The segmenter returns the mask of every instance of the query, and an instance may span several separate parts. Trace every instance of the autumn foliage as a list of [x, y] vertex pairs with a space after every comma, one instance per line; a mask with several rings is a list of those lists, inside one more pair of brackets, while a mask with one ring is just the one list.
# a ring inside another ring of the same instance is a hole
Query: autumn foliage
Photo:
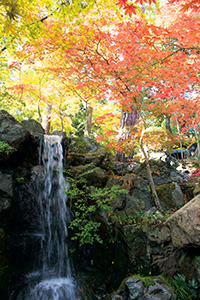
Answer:
[[[199, 32], [200, 18], [196, 12], [199, 1], [186, 2], [190, 10], [183, 11], [182, 2], [177, 0], [163, 6], [156, 15], [149, 7], [156, 9], [157, 2], [138, 0], [133, 2], [124, 0], [107, 2], [101, 1], [93, 5], [86, 11], [80, 9], [79, 14], [69, 15], [58, 21], [52, 15], [43, 21], [42, 35], [34, 41], [24, 43], [23, 51], [19, 50], [17, 60], [10, 64], [11, 70], [16, 70], [19, 65], [24, 67], [30, 68], [40, 76], [37, 82], [32, 82], [28, 76], [24, 79], [9, 87], [12, 92], [18, 95], [25, 103], [29, 102], [44, 112], [44, 106], [53, 106], [52, 113], [58, 121], [67, 122], [70, 127], [70, 116], [69, 103], [76, 103], [76, 113], [80, 102], [84, 104], [86, 111], [89, 106], [93, 109], [93, 123], [98, 129], [95, 135], [97, 140], [102, 142], [108, 147], [122, 151], [126, 149], [133, 152], [138, 148], [142, 138], [144, 143], [150, 147], [156, 149], [170, 147], [175, 141], [182, 141], [192, 136], [199, 140], [199, 106], [200, 42]], [[177, 16], [176, 11], [181, 13], [181, 18]], [[168, 129], [165, 124], [168, 119], [169, 123]], [[72, 100], [67, 102], [67, 98]]]

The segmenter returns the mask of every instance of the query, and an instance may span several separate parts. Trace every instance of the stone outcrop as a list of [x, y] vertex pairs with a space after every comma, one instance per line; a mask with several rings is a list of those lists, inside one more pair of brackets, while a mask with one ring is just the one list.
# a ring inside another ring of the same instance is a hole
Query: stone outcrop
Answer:
[[[18, 165], [22, 164], [28, 160], [29, 165], [31, 160], [38, 160], [38, 153], [37, 149], [38, 145], [37, 142], [27, 129], [25, 129], [24, 126], [8, 113], [2, 109], [0, 112], [0, 141], [5, 143], [13, 148], [9, 151], [0, 151], [0, 159], [1, 167], [6, 168], [13, 168]], [[37, 159], [36, 156], [34, 156], [37, 155]]]
[[147, 286], [145, 286], [145, 279], [144, 277], [144, 281], [136, 277], [132, 276], [124, 280], [119, 289], [110, 296], [105, 299], [108, 300], [160, 300], [171, 300], [175, 299], [175, 296], [172, 288], [166, 285], [162, 280], [158, 279], [151, 279], [152, 283]]
[[[128, 193], [111, 200], [111, 205], [114, 211], [112, 215], [100, 212], [95, 216], [91, 214], [92, 218], [101, 223], [99, 231], [104, 242], [100, 245], [87, 245], [82, 247], [82, 252], [77, 260], [78, 268], [82, 267], [89, 271], [98, 273], [102, 271], [102, 281], [106, 290], [112, 286], [113, 280], [117, 282], [116, 287], [127, 274], [135, 274], [141, 272], [147, 274], [152, 271], [173, 276], [178, 270], [190, 279], [195, 278], [200, 282], [200, 261], [198, 252], [200, 244], [200, 195], [196, 197], [170, 217], [165, 225], [154, 218], [153, 207], [154, 203], [152, 198], [145, 164], [120, 165], [112, 163], [107, 154], [100, 148], [96, 142], [88, 138], [73, 138], [70, 147], [71, 161], [65, 163], [72, 166], [71, 171], [78, 178], [81, 173], [86, 172], [87, 186], [105, 187], [110, 188], [115, 184], [127, 189]], [[37, 200], [39, 196], [37, 187], [43, 184], [42, 170], [38, 165], [38, 141], [44, 130], [33, 120], [20, 123], [4, 111], [0, 111], [0, 139], [12, 146], [14, 150], [8, 155], [0, 155], [1, 168], [0, 173], [0, 222], [4, 213], [14, 207], [11, 216], [10, 225], [6, 224], [6, 230], [12, 230], [7, 240], [11, 258], [9, 263], [17, 270], [24, 271], [24, 267], [30, 256], [32, 245], [31, 231], [37, 234], [39, 209]], [[150, 165], [159, 196], [164, 208], [176, 208], [184, 204], [185, 199], [183, 195], [181, 183], [185, 185], [189, 174], [177, 170], [177, 161], [165, 152], [152, 153], [150, 157]], [[123, 289], [114, 294], [109, 299], [116, 300], [137, 299], [141, 300], [152, 299], [173, 299], [173, 295], [164, 284], [156, 280], [153, 285], [146, 287], [143, 282], [137, 278], [126, 279]], [[67, 152], [69, 145], [69, 139], [65, 138], [63, 142], [64, 150], [64, 159], [68, 161]], [[145, 215], [148, 222], [144, 225], [138, 224]], [[180, 248], [184, 254], [179, 261], [177, 254]], [[5, 253], [5, 239], [7, 233], [2, 235], [3, 247]], [[195, 184], [189, 192], [188, 202], [191, 198]], [[191, 255], [190, 249], [197, 251]], [[92, 279], [95, 290], [97, 284]], [[108, 175], [123, 175], [112, 177]], [[1, 228], [5, 225], [1, 223]], [[38, 235], [38, 245], [40, 240]]]
[[21, 123], [26, 130], [29, 131], [30, 134], [36, 138], [39, 138], [45, 134], [45, 131], [41, 124], [37, 122], [37, 121], [33, 119], [28, 119], [30, 120], [25, 120], [21, 122]]
[[143, 211], [149, 210], [152, 207], [153, 203], [149, 190], [150, 189], [147, 183], [140, 177], [134, 174], [126, 174], [126, 175], [119, 178], [113, 178], [111, 177], [107, 182], [106, 187], [110, 188], [114, 185], [118, 185], [122, 187], [123, 189], [127, 189], [128, 193], [125, 195], [116, 199], [111, 200], [111, 204], [114, 210], [118, 212], [118, 214], [123, 213], [127, 215], [132, 216], [138, 211], [142, 210]]
[[177, 183], [170, 183], [168, 184], [167, 184], [156, 186], [156, 190], [159, 198], [161, 202], [163, 209], [167, 210], [172, 208], [175, 209], [184, 205], [185, 204], [184, 195], [180, 187]]
[[108, 175], [106, 171], [106, 170], [103, 169], [94, 165], [88, 164], [90, 165], [81, 165], [71, 168], [71, 170], [74, 175], [76, 174], [76, 176], [82, 174], [83, 177], [86, 178], [88, 186], [93, 186], [101, 188], [104, 187], [108, 179]]
[[44, 182], [43, 167], [39, 166], [34, 166], [24, 174], [24, 178], [21, 178], [21, 182], [15, 183], [15, 204], [14, 202], [16, 212], [14, 219], [16, 228], [19, 232], [20, 229], [22, 233], [24, 231], [34, 230], [34, 229], [38, 230], [39, 224], [39, 210], [40, 212], [39, 203], [39, 199], [41, 190], [43, 190]]
[[[181, 172], [176, 169], [176, 164], [171, 164], [171, 160], [165, 162], [161, 160], [152, 160], [154, 159], [150, 160], [150, 165], [155, 185], [157, 186], [165, 184], [176, 183], [182, 183], [187, 181], [188, 179], [188, 174], [186, 173]], [[138, 175], [144, 179], [144, 180], [149, 181], [146, 169], [146, 166], [144, 162], [135, 172]]]
[[30, 137], [30, 133], [22, 126], [20, 122], [19, 122], [13, 117], [10, 114], [3, 110], [1, 110], [0, 113], [0, 140], [6, 143], [7, 143], [15, 149], [15, 151], [20, 149], [20, 148]]
[[192, 247], [200, 247], [200, 195], [198, 195], [194, 198], [184, 206], [173, 214], [167, 221], [166, 224], [170, 229], [172, 241], [175, 247], [179, 248]]

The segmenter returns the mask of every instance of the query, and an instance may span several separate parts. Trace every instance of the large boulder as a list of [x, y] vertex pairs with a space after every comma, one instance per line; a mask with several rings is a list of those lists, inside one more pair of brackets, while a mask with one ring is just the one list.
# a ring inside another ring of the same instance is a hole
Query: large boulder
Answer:
[[19, 122], [12, 116], [7, 112], [1, 109], [0, 114], [0, 140], [6, 143], [7, 143], [15, 149], [17, 150], [24, 144], [26, 140], [30, 138], [30, 133], [22, 126], [20, 122]]
[[126, 174], [125, 176], [110, 178], [107, 182], [106, 187], [110, 188], [114, 185], [120, 185], [122, 188], [127, 190], [128, 192], [127, 194], [122, 196], [117, 199], [113, 199], [111, 202], [111, 206], [112, 206], [114, 211], [125, 213], [128, 216], [134, 216], [137, 211], [144, 211], [148, 210], [152, 207], [153, 203], [150, 192], [149, 193], [150, 188], [148, 185], [141, 177], [134, 174]]
[[173, 214], [166, 222], [166, 225], [170, 228], [172, 241], [173, 245], [178, 248], [184, 248], [189, 246], [194, 248], [195, 247], [199, 247], [200, 245], [200, 195], [198, 195], [194, 198], [184, 206]]
[[38, 144], [34, 137], [30, 134], [28, 130], [25, 129], [23, 125], [7, 112], [1, 109], [0, 114], [0, 140], [4, 146], [8, 145], [8, 147], [13, 147], [7, 151], [0, 151], [0, 157], [1, 167], [7, 169], [14, 168], [17, 166], [24, 164], [30, 164], [34, 162], [38, 161]]
[[74, 167], [71, 168], [72, 174], [79, 177], [80, 173], [81, 175], [81, 176], [85, 178], [87, 181], [88, 186], [92, 185], [93, 186], [101, 188], [104, 187], [108, 179], [108, 175], [106, 171], [106, 170], [91, 164], [86, 164], [88, 165], [81, 165]]
[[36, 138], [39, 138], [45, 134], [45, 130], [44, 129], [40, 123], [33, 119], [28, 119], [30, 120], [23, 120], [21, 123], [26, 130], [29, 131], [30, 134]]
[[122, 283], [118, 290], [106, 298], [106, 300], [161, 300], [170, 300], [175, 299], [175, 297], [173, 289], [167, 285], [161, 280], [156, 278], [154, 279], [150, 277], [135, 276], [131, 276], [131, 277], [125, 279]]
[[166, 184], [158, 186], [156, 186], [156, 190], [159, 198], [161, 202], [162, 207], [167, 210], [173, 208], [175, 208], [183, 206], [185, 202], [184, 201], [184, 195], [180, 187], [177, 183], [169, 183], [171, 184]]
[[19, 178], [19, 182], [16, 182], [15, 187], [15, 202], [14, 204], [16, 208], [15, 219], [14, 218], [15, 225], [15, 229], [22, 232], [26, 230], [38, 230], [39, 226], [40, 204], [39, 202], [41, 198], [41, 192], [44, 187], [44, 178], [43, 167], [39, 166], [34, 166], [29, 170], [24, 173], [24, 177]]
[[[149, 162], [152, 174], [153, 179], [156, 186], [162, 185], [165, 184], [169, 184], [173, 182], [176, 183], [182, 183], [187, 181], [189, 176], [187, 173], [178, 171], [177, 168], [177, 164], [171, 162], [171, 160], [167, 160], [167, 161], [151, 159]], [[148, 182], [149, 180], [145, 163], [141, 163], [140, 167], [134, 172]]]

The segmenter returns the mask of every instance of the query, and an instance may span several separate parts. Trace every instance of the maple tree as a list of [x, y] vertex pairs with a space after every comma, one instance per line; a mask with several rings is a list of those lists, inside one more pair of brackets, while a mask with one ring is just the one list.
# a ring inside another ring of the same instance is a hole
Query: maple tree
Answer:
[[64, 20], [66, 15], [72, 18], [77, 17], [80, 11], [90, 9], [94, 5], [95, 1], [93, 0], [88, 1], [76, 0], [71, 1], [67, 0], [58, 1], [48, 0], [2, 0], [0, 3], [1, 14], [0, 15], [0, 43], [1, 47], [0, 52], [6, 51], [6, 49], [10, 50], [14, 49], [19, 46], [21, 42], [29, 41], [34, 40], [43, 34], [43, 22], [49, 18], [53, 17]]
[[[136, 3], [140, 9], [144, 2], [140, 1], [133, 3], [125, 1], [114, 1], [107, 4], [100, 2], [89, 11], [81, 11], [78, 17], [61, 19], [58, 24], [53, 18], [48, 18], [43, 22], [43, 34], [34, 41], [25, 43], [23, 51], [18, 52], [19, 60], [41, 74], [45, 74], [48, 78], [52, 77], [60, 82], [60, 88], [68, 92], [85, 105], [87, 118], [86, 133], [90, 134], [92, 122], [92, 114], [97, 117], [95, 121], [101, 128], [100, 132], [97, 136], [109, 149], [118, 150], [118, 157], [125, 153], [129, 156], [141, 149], [148, 167], [147, 149], [155, 149], [166, 148], [176, 140], [181, 142], [191, 135], [195, 136], [199, 142], [199, 67], [200, 49], [199, 28], [200, 20], [198, 15], [194, 12], [183, 12], [180, 19], [175, 13], [171, 19], [170, 17], [173, 11], [170, 5], [166, 5], [161, 11], [154, 23], [137, 16], [133, 7]], [[35, 102], [50, 104], [58, 111], [58, 98], [40, 99], [39, 91], [35, 95]], [[23, 90], [30, 94], [30, 83], [28, 87], [23, 84]], [[125, 16], [117, 8], [125, 8]], [[56, 89], [51, 82], [47, 80], [48, 84], [52, 85], [52, 90]], [[163, 127], [164, 121], [167, 125], [165, 130]], [[102, 107], [107, 107], [104, 113]]]

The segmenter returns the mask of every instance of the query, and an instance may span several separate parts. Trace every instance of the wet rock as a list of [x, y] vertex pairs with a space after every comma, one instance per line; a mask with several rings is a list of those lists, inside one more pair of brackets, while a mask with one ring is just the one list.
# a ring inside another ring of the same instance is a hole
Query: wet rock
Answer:
[[143, 295], [144, 291], [144, 283], [140, 280], [137, 278], [134, 277], [127, 279], [125, 282], [126, 289], [128, 290], [128, 294], [130, 299], [133, 300], [137, 299]]
[[2, 300], [6, 300], [8, 295], [8, 287], [9, 281], [8, 268], [7, 253], [6, 237], [3, 229], [0, 228], [0, 295]]
[[[108, 297], [107, 296], [106, 300], [140, 300], [171, 300], [175, 299], [175, 297], [173, 289], [165, 284], [164, 282], [159, 279], [151, 279], [147, 277], [141, 277], [133, 276], [126, 279], [124, 280], [118, 290]], [[142, 278], [144, 279], [139, 279]]]
[[166, 224], [170, 229], [173, 245], [178, 248], [183, 248], [187, 246], [199, 247], [200, 245], [200, 195], [198, 195], [194, 198], [184, 206], [173, 214], [166, 222]]
[[13, 196], [13, 183], [12, 176], [9, 174], [2, 173], [0, 170], [0, 212], [3, 210], [5, 210], [11, 207], [11, 204]]
[[35, 166], [28, 171], [23, 181], [16, 184], [15, 191], [15, 195], [16, 199], [15, 202], [16, 212], [14, 222], [15, 220], [15, 229], [22, 232], [25, 230], [35, 229], [37, 230], [39, 226], [39, 216], [40, 212], [39, 201], [40, 194], [43, 189], [42, 187], [44, 183], [43, 168], [39, 166]]
[[156, 279], [154, 279], [154, 285], [149, 286], [145, 294], [140, 298], [137, 299], [140, 300], [170, 300], [175, 299], [174, 297], [172, 288], [168, 287], [167, 285], [161, 284], [161, 281]]

